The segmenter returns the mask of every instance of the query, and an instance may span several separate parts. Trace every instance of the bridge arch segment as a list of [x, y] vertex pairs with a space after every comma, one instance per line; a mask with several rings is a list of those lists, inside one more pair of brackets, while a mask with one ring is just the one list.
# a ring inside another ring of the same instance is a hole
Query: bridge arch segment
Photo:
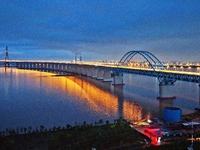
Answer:
[[155, 56], [151, 53], [147, 51], [130, 51], [128, 52], [120, 59], [119, 64], [124, 64], [130, 62], [133, 57], [138, 54], [142, 56], [149, 64], [152, 68], [154, 70], [158, 68], [161, 69], [165, 69], [165, 68], [161, 61]]
[[162, 63], [156, 56], [151, 53], [147, 51], [130, 51], [123, 55], [123, 56], [120, 60], [118, 64], [121, 65], [123, 65], [130, 62], [134, 56], [138, 54], [139, 55], [140, 55], [148, 62], [150, 67], [152, 68], [156, 75], [161, 85], [162, 84], [172, 84], [177, 80], [172, 77], [167, 77], [163, 75], [162, 74], [162, 73], [157, 72], [157, 69], [165, 70], [166, 69], [164, 65]]

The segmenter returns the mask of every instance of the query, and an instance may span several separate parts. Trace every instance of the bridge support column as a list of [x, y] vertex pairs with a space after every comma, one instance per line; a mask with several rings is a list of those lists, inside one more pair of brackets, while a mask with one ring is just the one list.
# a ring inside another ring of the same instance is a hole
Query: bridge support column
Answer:
[[82, 74], [82, 67], [78, 66], [76, 66], [76, 68], [74, 65], [75, 69], [74, 68], [74, 73], [81, 74]]
[[62, 64], [58, 64], [58, 71], [62, 71]]
[[72, 70], [72, 66], [70, 64], [67, 69], [68, 69], [68, 72], [74, 72]]
[[58, 64], [58, 71], [61, 72], [62, 70], [62, 64]]
[[98, 69], [94, 68], [92, 71], [92, 78], [97, 78], [98, 73]]
[[114, 73], [114, 81], [113, 85], [115, 86], [116, 85], [120, 85], [118, 86], [123, 85], [124, 85], [123, 80], [123, 73], [115, 72]]
[[57, 64], [55, 62], [53, 65], [54, 71], [57, 71]]
[[55, 65], [56, 64], [52, 63], [52, 71], [55, 71]]
[[24, 64], [24, 69], [28, 69], [26, 68], [27, 64], [26, 61]]
[[77, 71], [78, 67], [76, 66], [72, 66], [72, 71], [73, 73], [77, 73]]
[[200, 111], [200, 82], [198, 86], [199, 86], [199, 104], [196, 108], [195, 106], [195, 110], [196, 110]]
[[176, 97], [174, 95], [174, 84], [159, 84], [159, 97], [156, 98], [161, 99], [176, 99]]
[[26, 61], [25, 65], [25, 69], [28, 69], [28, 63]]
[[20, 63], [16, 62], [16, 68], [19, 68], [19, 64]]
[[55, 63], [53, 63], [52, 66], [52, 71], [55, 71]]
[[66, 72], [67, 72], [67, 65], [65, 64], [63, 64], [63, 71]]
[[73, 66], [74, 70], [73, 68], [74, 71], [72, 72], [83, 75], [84, 71], [84, 68], [81, 66]]
[[41, 70], [41, 63], [38, 63], [38, 70]]
[[19, 68], [22, 69], [22, 63], [20, 61], [19, 65]]
[[27, 69], [29, 69], [29, 71], [31, 67], [31, 63], [29, 62], [27, 65]]
[[24, 65], [25, 67], [24, 61], [21, 65], [21, 68], [24, 69], [25, 68]]
[[41, 65], [40, 70], [43, 71], [44, 69], [44, 63], [40, 63], [40, 67]]
[[32, 70], [32, 62], [30, 62], [30, 66], [29, 69]]
[[87, 75], [87, 69], [85, 67], [81, 66], [80, 66], [79, 70], [80, 68], [80, 74], [84, 76]]
[[103, 81], [106, 82], [112, 82], [111, 73], [109, 70], [104, 70]]
[[35, 69], [36, 71], [39, 67], [39, 64], [37, 63], [35, 63]]
[[97, 78], [99, 80], [103, 80], [104, 71], [100, 69], [99, 71], [98, 69]]
[[81, 75], [85, 75], [85, 71], [86, 72], [84, 67], [82, 66], [73, 66], [74, 68], [74, 73], [81, 74]]
[[114, 86], [114, 93], [116, 96], [118, 100], [118, 115], [119, 119], [120, 117], [124, 118], [123, 109], [124, 98], [123, 93], [123, 86]]
[[47, 68], [47, 65], [49, 64], [45, 63], [43, 65], [43, 70], [45, 71], [49, 70]]
[[87, 68], [87, 76], [90, 77], [92, 76], [92, 73], [93, 69], [91, 68]]
[[50, 66], [50, 64], [48, 63], [46, 63], [46, 68], [45, 68], [47, 72], [49, 72]]
[[32, 70], [35, 70], [36, 66], [36, 64], [34, 62], [32, 65]]

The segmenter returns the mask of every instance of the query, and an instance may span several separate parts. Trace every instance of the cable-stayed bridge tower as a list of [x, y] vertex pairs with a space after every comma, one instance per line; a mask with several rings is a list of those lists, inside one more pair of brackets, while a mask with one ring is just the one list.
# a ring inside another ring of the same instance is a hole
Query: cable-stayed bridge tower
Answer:
[[5, 55], [5, 67], [9, 67], [10, 66], [9, 61], [8, 46], [6, 46]]

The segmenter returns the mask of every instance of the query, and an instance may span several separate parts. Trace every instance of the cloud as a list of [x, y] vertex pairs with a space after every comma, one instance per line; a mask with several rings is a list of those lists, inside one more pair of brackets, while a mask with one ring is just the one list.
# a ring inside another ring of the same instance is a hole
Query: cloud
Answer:
[[[74, 53], [86, 53], [104, 59], [113, 59], [113, 53], [115, 53], [117, 58], [119, 58], [129, 50], [145, 50], [153, 52], [162, 57], [163, 54], [182, 54], [181, 59], [188, 59], [197, 60], [200, 58], [194, 57], [187, 58], [187, 52], [191, 51], [195, 54], [199, 54], [200, 40], [200, 30], [199, 28], [200, 20], [199, 16], [200, 12], [200, 3], [198, 0], [188, 1], [173, 1], [155, 0], [151, 1], [143, 0], [107, 0], [103, 1], [99, 0], [92, 1], [86, 0], [81, 0], [75, 1], [71, 0], [65, 1], [59, 0], [55, 1], [51, 0], [47, 1], [32, 0], [28, 1], [24, 0], [15, 0], [11, 1], [2, 1], [0, 8], [1, 21], [0, 28], [0, 47], [10, 46], [19, 51], [27, 51], [31, 49], [35, 51], [39, 50], [43, 50], [48, 53], [48, 50], [59, 51], [68, 51]], [[180, 58], [172, 58], [176, 59]]]

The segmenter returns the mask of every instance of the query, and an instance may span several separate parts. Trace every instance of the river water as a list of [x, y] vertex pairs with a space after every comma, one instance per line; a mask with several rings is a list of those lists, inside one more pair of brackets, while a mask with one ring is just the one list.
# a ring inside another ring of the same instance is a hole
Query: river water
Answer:
[[133, 121], [140, 120], [146, 118], [159, 117], [161, 116], [163, 107], [168, 106], [173, 106], [181, 108], [183, 114], [194, 112], [195, 107], [199, 106], [199, 89], [198, 84], [194, 83], [178, 81], [174, 83], [174, 93], [177, 99], [171, 100], [158, 100], [156, 96], [159, 96], [159, 84], [156, 78], [138, 75], [128, 74], [124, 74], [124, 86], [114, 86], [109, 82], [102, 82], [102, 81], [78, 75], [74, 76], [57, 76], [53, 73], [49, 73], [30, 70], [22, 70], [14, 68], [6, 68], [0, 67], [0, 131], [7, 129], [5, 128], [13, 129], [30, 126], [33, 128], [43, 125], [47, 128], [51, 128], [54, 126], [58, 126], [65, 127], [67, 123], [72, 125], [77, 124], [81, 124], [85, 121], [88, 123], [94, 123], [102, 118], [104, 121], [108, 120], [111, 122], [115, 119], [122, 117], [128, 120]]

